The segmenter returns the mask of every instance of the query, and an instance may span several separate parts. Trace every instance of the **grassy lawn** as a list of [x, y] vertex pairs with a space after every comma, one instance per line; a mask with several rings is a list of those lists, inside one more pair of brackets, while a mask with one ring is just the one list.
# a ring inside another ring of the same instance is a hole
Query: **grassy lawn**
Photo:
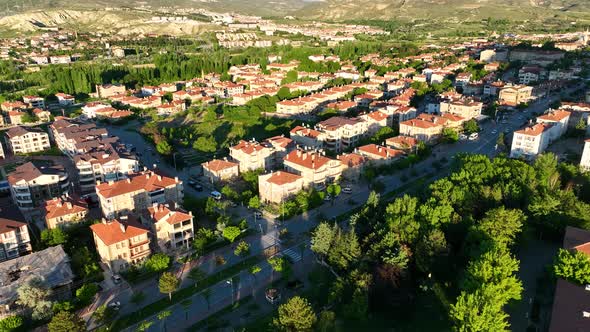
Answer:
[[167, 298], [163, 298], [146, 306], [139, 310], [126, 316], [121, 317], [114, 322], [112, 329], [113, 330], [117, 331], [136, 323], [161, 311], [192, 296], [197, 293], [223, 280], [231, 277], [243, 270], [246, 270], [266, 259], [262, 256], [252, 256], [239, 263], [222, 270], [199, 281], [198, 282], [196, 287], [189, 287], [183, 288], [172, 294], [172, 302]]

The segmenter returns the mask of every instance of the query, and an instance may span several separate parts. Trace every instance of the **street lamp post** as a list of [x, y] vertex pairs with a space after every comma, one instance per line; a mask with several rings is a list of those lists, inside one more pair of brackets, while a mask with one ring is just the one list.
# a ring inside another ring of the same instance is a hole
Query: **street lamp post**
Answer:
[[226, 284], [229, 284], [231, 287], [231, 291], [232, 307], [234, 304], [234, 290], [233, 281], [231, 278], [228, 280], [226, 280]]

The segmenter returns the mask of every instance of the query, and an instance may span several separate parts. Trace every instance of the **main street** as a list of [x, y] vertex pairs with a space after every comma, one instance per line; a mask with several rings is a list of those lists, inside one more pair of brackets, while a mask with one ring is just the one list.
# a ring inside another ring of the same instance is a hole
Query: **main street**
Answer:
[[[555, 98], [546, 98], [534, 103], [527, 109], [506, 114], [504, 120], [497, 123], [493, 121], [484, 122], [481, 126], [481, 131], [478, 139], [461, 141], [454, 144], [443, 144], [433, 148], [433, 154], [410, 169], [391, 175], [379, 176], [377, 180], [384, 184], [385, 192], [391, 192], [401, 187], [405, 183], [400, 179], [405, 176], [412, 180], [427, 174], [435, 173], [434, 180], [448, 175], [449, 169], [437, 170], [432, 166], [434, 162], [444, 157], [450, 160], [460, 153], [473, 153], [484, 154], [492, 158], [497, 153], [496, 142], [499, 134], [506, 131], [510, 133], [523, 126], [530, 114], [543, 112]], [[276, 243], [281, 244], [278, 240], [280, 229], [286, 229], [294, 237], [308, 239], [308, 233], [320, 222], [318, 215], [328, 220], [361, 206], [369, 196], [370, 190], [367, 185], [359, 185], [354, 187], [354, 193], [349, 195], [341, 194], [332, 204], [327, 203], [313, 210], [287, 220], [283, 223], [277, 223], [269, 218], [261, 218], [255, 221], [253, 216], [243, 208], [237, 208], [234, 212], [239, 215], [248, 217], [250, 226], [257, 230], [262, 229], [261, 233], [250, 236], [245, 239], [250, 245], [252, 254], [259, 254], [266, 248]], [[137, 133], [120, 128], [109, 128], [110, 132], [120, 137], [123, 142], [133, 144], [141, 154], [141, 160], [144, 165], [157, 164], [159, 168], [170, 174], [176, 174], [182, 181], [187, 181], [190, 175], [190, 171], [183, 171], [175, 172], [174, 167], [159, 161], [159, 158], [149, 153], [148, 143]], [[227, 263], [225, 267], [236, 263], [240, 260], [232, 252], [231, 248], [227, 247], [219, 249], [199, 260], [199, 267], [209, 273], [215, 273], [219, 268], [212, 268], [216, 256], [226, 257]], [[141, 305], [146, 305], [165, 296], [159, 293], [156, 280], [138, 287], [134, 291], [141, 290], [150, 298]], [[124, 304], [120, 313], [125, 314], [138, 310], [139, 307], [129, 302], [130, 292], [121, 292], [113, 297], [113, 301], [119, 301]], [[216, 298], [220, 302], [231, 298], [226, 286], [223, 282], [210, 288], [211, 299]], [[190, 309], [191, 315], [197, 312], [211, 314], [215, 311], [203, 309], [203, 300], [191, 300]], [[187, 310], [179, 304], [170, 307], [174, 317], [181, 317]], [[192, 287], [191, 281], [183, 274], [184, 279], [181, 287]], [[186, 186], [190, 195], [207, 195], [207, 192], [197, 192]], [[238, 278], [245, 284], [239, 283], [233, 286], [242, 287], [249, 287], [247, 283], [248, 278]], [[151, 317], [156, 322], [155, 317]]]

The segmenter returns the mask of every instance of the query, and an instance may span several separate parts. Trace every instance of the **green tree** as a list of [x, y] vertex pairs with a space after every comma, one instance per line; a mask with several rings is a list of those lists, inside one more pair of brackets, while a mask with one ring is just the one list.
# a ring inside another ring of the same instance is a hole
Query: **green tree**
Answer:
[[169, 267], [171, 259], [168, 255], [161, 253], [156, 253], [150, 257], [145, 261], [144, 266], [148, 271], [155, 272], [161, 272], [165, 271]]
[[17, 304], [32, 310], [32, 315], [33, 319], [38, 320], [49, 318], [51, 315], [51, 310], [53, 303], [49, 300], [51, 292], [40, 278], [33, 278], [26, 283], [20, 286], [17, 290], [18, 299], [17, 300]]
[[180, 279], [176, 277], [173, 273], [168, 272], [164, 272], [160, 278], [159, 281], [159, 289], [161, 293], [164, 293], [169, 295], [170, 302], [172, 299], [171, 297], [173, 292], [177, 290], [180, 284]]
[[77, 314], [66, 311], [61, 311], [55, 315], [49, 323], [48, 328], [49, 332], [81, 332], [86, 331], [85, 323]]
[[117, 313], [116, 314], [116, 309], [112, 307], [110, 307], [105, 304], [101, 306], [96, 309], [93, 315], [94, 319], [101, 324], [108, 324], [112, 322]]
[[503, 132], [500, 132], [496, 141], [496, 146], [497, 144], [498, 149], [504, 149], [506, 146], [504, 140], [505, 142], [505, 136]]
[[197, 285], [197, 283], [206, 277], [207, 277], [207, 274], [197, 267], [194, 268], [190, 270], [188, 277], [191, 279], [195, 282], [195, 288]]
[[203, 152], [207, 152], [212, 153], [217, 151], [217, 142], [216, 142], [214, 137], [212, 136], [206, 137], [204, 136], [200, 136], [193, 144], [193, 149]]
[[341, 189], [340, 185], [336, 184], [331, 184], [326, 188], [327, 192], [332, 198], [333, 199], [339, 195], [340, 195], [341, 191]]
[[260, 200], [258, 195], [256, 195], [249, 199], [248, 204], [249, 207], [255, 209], [259, 209], [261, 205]]
[[148, 330], [153, 324], [153, 322], [151, 321], [141, 321], [143, 322], [139, 323], [136, 329], [136, 332], [144, 332]]
[[416, 244], [416, 253], [415, 257], [416, 265], [423, 273], [428, 273], [436, 263], [444, 264], [444, 260], [443, 257], [447, 256], [449, 252], [448, 246], [443, 232], [438, 229], [433, 229], [421, 240]]
[[590, 283], [590, 259], [583, 253], [579, 251], [571, 251], [564, 249], [560, 249], [553, 265], [553, 271], [556, 276], [577, 284], [582, 285]]
[[314, 326], [317, 320], [317, 317], [310, 304], [307, 300], [298, 296], [295, 296], [285, 303], [279, 306], [278, 311], [278, 316], [273, 321], [273, 325], [278, 329], [282, 331], [296, 332], [303, 331], [310, 331]]
[[361, 249], [355, 230], [351, 229], [345, 233], [338, 227], [335, 232], [335, 238], [330, 251], [328, 254], [328, 261], [330, 264], [339, 268], [345, 270], [361, 256]]
[[144, 301], [146, 297], [144, 292], [142, 291], [137, 291], [136, 293], [135, 291], [131, 297], [131, 302], [137, 305]]
[[396, 135], [396, 132], [390, 127], [382, 127], [371, 137], [370, 141], [377, 144], [382, 143], [388, 138], [392, 137]]
[[321, 222], [312, 233], [311, 242], [311, 249], [322, 258], [327, 257], [333, 242], [335, 238], [335, 228], [330, 226], [327, 222]]
[[242, 241], [239, 242], [234, 251], [235, 256], [239, 256], [243, 257], [248, 255], [250, 250], [250, 245], [246, 242], [242, 240]]
[[171, 155], [172, 153], [172, 148], [170, 144], [165, 140], [162, 139], [159, 143], [156, 144], [156, 149], [159, 154], [164, 155]]
[[241, 234], [241, 229], [240, 231], [239, 227], [233, 226], [228, 226], [223, 229], [223, 237], [225, 238], [232, 243], [234, 242], [237, 237]]
[[46, 229], [41, 232], [41, 240], [43, 244], [47, 247], [61, 245], [65, 244], [68, 240], [68, 236], [63, 229], [58, 227], [53, 229]]
[[83, 286], [76, 290], [76, 298], [79, 302], [81, 305], [85, 306], [91, 303], [92, 300], [97, 293], [98, 291], [98, 286], [93, 283], [89, 283], [91, 284], [87, 284], [81, 285]]
[[495, 294], [493, 292], [497, 291], [492, 286], [477, 290], [473, 293], [462, 292], [455, 304], [451, 306], [450, 314], [455, 326], [455, 330], [461, 332], [488, 332], [505, 331], [508, 329], [507, 314], [502, 311], [501, 306], [503, 304], [494, 302]]
[[316, 330], [319, 332], [331, 332], [338, 331], [337, 327], [336, 326], [336, 315], [333, 311], [325, 310], [320, 313], [319, 318], [317, 322]]
[[405, 194], [403, 197], [395, 199], [394, 202], [388, 205], [385, 212], [385, 219], [392, 231], [399, 236], [400, 240], [405, 243], [414, 243], [418, 235], [420, 225], [416, 220], [418, 205], [418, 199]]
[[287, 87], [284, 86], [280, 88], [277, 93], [277, 97], [281, 100], [289, 99], [291, 96], [290, 89]]
[[466, 134], [469, 134], [479, 132], [479, 126], [477, 122], [473, 119], [470, 119], [463, 124], [463, 128]]
[[9, 316], [1, 320], [0, 321], [0, 331], [5, 332], [12, 332], [17, 331], [23, 326], [24, 322], [23, 318], [22, 317], [17, 315], [12, 315], [14, 316]]
[[505, 209], [504, 207], [500, 207], [488, 211], [477, 227], [477, 229], [493, 240], [497, 243], [508, 246], [514, 243], [516, 237], [521, 231], [523, 224], [526, 219], [526, 217], [522, 211], [518, 209]]
[[231, 201], [237, 201], [239, 197], [236, 191], [231, 188], [230, 186], [226, 185], [221, 189], [221, 194], [227, 199]]
[[454, 143], [458, 141], [459, 140], [459, 136], [456, 130], [451, 128], [444, 128], [442, 132], [442, 137], [444, 142], [449, 143]]

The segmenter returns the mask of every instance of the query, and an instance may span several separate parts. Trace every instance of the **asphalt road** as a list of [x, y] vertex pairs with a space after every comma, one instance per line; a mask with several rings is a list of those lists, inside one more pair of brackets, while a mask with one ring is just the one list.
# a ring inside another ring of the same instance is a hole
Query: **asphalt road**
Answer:
[[[272, 220], [265, 218], [254, 220], [253, 216], [246, 209], [239, 207], [234, 210], [235, 215], [247, 216], [251, 227], [258, 229], [262, 228], [262, 233], [248, 238], [250, 244], [253, 251], [262, 250], [268, 246], [269, 239], [277, 239], [280, 229], [285, 228], [293, 235], [303, 235], [313, 229], [318, 223], [317, 216], [321, 215], [329, 219], [338, 216], [359, 206], [365, 202], [369, 195], [369, 188], [364, 185], [354, 186], [354, 193], [349, 195], [343, 194], [335, 200], [333, 204], [327, 203], [316, 209], [299, 216], [292, 218], [279, 226]], [[537, 101], [527, 109], [506, 114], [505, 121], [487, 121], [481, 125], [481, 131], [478, 139], [461, 141], [454, 144], [445, 144], [435, 147], [433, 155], [413, 167], [413, 171], [419, 176], [435, 171], [431, 164], [444, 156], [449, 160], [459, 153], [475, 153], [484, 154], [492, 157], [496, 155], [496, 140], [501, 132], [508, 131], [509, 147], [512, 132], [522, 127], [533, 112], [543, 112], [554, 98]], [[207, 303], [200, 293], [195, 295], [187, 309], [180, 304], [176, 304], [171, 307], [172, 315], [167, 321], [171, 322], [187, 319], [187, 315], [199, 315], [203, 317], [214, 312], [212, 303], [224, 303], [231, 299], [232, 294], [230, 284], [226, 282], [222, 282], [211, 287], [210, 305], [211, 309], [207, 309]], [[151, 165], [156, 164], [165, 172], [172, 175], [176, 174], [182, 180], [186, 182], [191, 174], [191, 170], [175, 171], [174, 167], [160, 161], [158, 156], [150, 152], [150, 147], [138, 133], [125, 130], [119, 127], [108, 127], [111, 133], [120, 137], [122, 142], [133, 144], [141, 154], [140, 159], [144, 165]], [[379, 180], [385, 185], [386, 191], [392, 191], [404, 184], [399, 177], [405, 174], [411, 179], [410, 170], [404, 172], [388, 176], [380, 176]], [[253, 283], [261, 283], [264, 278], [253, 279], [244, 275], [233, 287], [234, 292], [253, 287]], [[145, 294], [151, 298], [142, 305], [155, 301], [155, 297], [159, 296], [155, 283]], [[206, 190], [199, 192], [185, 185], [185, 191], [194, 196], [202, 197], [208, 194]], [[119, 300], [124, 304], [128, 302], [130, 294], [126, 292], [114, 295], [114, 300]], [[160, 328], [156, 317], [151, 317], [155, 323], [148, 331], [155, 331]], [[436, 179], [448, 175], [448, 169], [439, 170]], [[129, 308], [122, 308], [122, 312], [129, 312]], [[183, 286], [190, 287], [185, 280]], [[350, 199], [356, 203], [350, 205]], [[264, 267], [264, 272], [270, 267]]]

